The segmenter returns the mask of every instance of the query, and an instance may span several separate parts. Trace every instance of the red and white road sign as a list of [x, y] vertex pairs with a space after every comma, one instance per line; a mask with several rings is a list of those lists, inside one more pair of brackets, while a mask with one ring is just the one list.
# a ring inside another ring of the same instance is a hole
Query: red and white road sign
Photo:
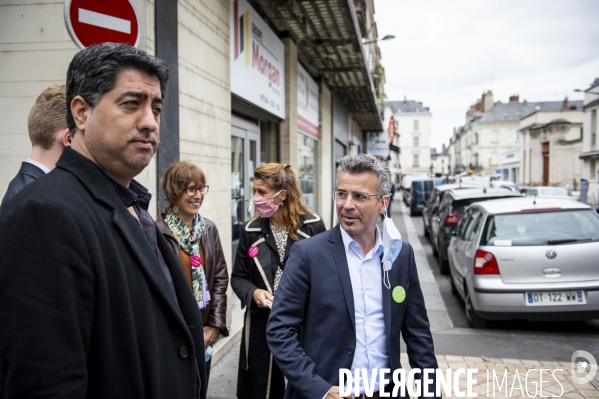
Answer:
[[136, 47], [140, 37], [138, 16], [132, 0], [65, 0], [65, 6], [64, 10], [66, 26], [74, 42], [81, 48], [85, 48], [95, 44], [106, 42], [126, 43]]

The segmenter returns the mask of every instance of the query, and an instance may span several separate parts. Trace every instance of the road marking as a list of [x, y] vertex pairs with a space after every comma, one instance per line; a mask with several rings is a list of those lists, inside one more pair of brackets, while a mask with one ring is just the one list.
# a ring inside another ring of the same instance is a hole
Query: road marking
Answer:
[[82, 23], [100, 27], [103, 28], [128, 34], [131, 34], [131, 21], [92, 11], [80, 8], [78, 10], [78, 18], [80, 23]]

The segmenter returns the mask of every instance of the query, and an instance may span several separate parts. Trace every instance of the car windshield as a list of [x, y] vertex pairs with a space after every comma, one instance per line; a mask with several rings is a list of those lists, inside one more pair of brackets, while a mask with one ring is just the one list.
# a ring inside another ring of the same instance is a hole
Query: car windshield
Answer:
[[495, 215], [488, 218], [481, 239], [481, 245], [507, 246], [522, 246], [555, 245], [599, 241], [599, 218], [590, 210], [562, 210], [564, 211], [526, 212], [513, 214]]
[[554, 187], [550, 188], [543, 188], [539, 189], [540, 194], [546, 196], [569, 196], [568, 192], [566, 188]]
[[412, 186], [414, 190], [414, 191], [417, 195], [421, 195], [423, 192], [429, 194], [431, 194], [430, 193], [434, 187], [434, 182], [431, 180], [428, 180], [424, 181], [415, 181]]

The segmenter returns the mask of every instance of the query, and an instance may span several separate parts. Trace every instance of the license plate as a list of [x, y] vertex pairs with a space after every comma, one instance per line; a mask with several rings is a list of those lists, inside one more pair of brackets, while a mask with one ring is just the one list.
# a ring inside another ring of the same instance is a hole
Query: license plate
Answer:
[[559, 305], [582, 304], [586, 303], [585, 297], [583, 291], [558, 291], [554, 292], [526, 292], [525, 295], [526, 306], [544, 306]]

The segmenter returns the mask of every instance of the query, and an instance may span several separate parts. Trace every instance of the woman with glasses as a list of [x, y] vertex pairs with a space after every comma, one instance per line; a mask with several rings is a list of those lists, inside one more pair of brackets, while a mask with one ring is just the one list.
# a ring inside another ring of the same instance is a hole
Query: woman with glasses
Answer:
[[229, 280], [227, 267], [217, 227], [214, 222], [198, 214], [204, 199], [209, 190], [203, 171], [192, 163], [186, 162], [178, 162], [169, 166], [162, 177], [161, 184], [166, 197], [167, 205], [164, 213], [156, 221], [158, 227], [170, 245], [181, 266], [201, 312], [204, 329], [204, 342], [206, 350], [206, 383], [209, 379], [211, 346], [216, 342], [220, 334], [227, 337], [229, 333], [226, 324], [227, 297], [226, 292]]
[[272, 304], [276, 299], [276, 291], [292, 245], [299, 240], [313, 236], [326, 230], [321, 218], [310, 211], [302, 201], [302, 193], [297, 177], [289, 165], [270, 163], [258, 167], [254, 173], [254, 194], [253, 201], [257, 214], [241, 231], [231, 278], [232, 289], [246, 308], [245, 321], [240, 350], [237, 389], [237, 399], [269, 398], [278, 399], [284, 397], [285, 385], [284, 377], [269, 350], [266, 338], [266, 326]]

